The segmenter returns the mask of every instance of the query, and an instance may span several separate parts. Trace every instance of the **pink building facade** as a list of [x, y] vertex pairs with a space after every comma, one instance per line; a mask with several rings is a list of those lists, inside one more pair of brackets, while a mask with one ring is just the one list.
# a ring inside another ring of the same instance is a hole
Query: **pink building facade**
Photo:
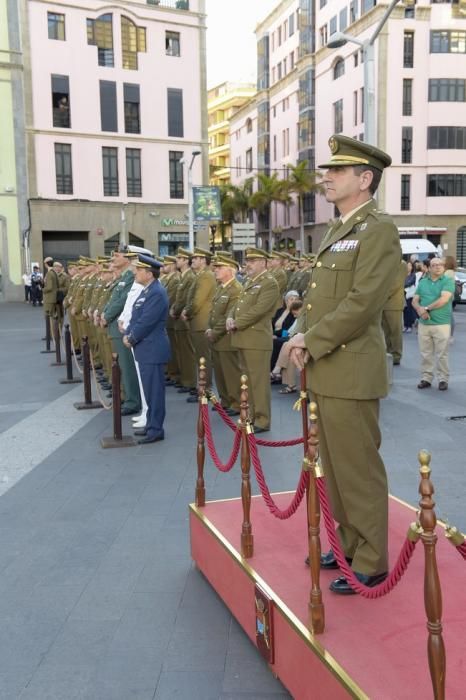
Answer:
[[[430, 3], [422, 0], [414, 6], [397, 5], [375, 43], [375, 77], [377, 144], [392, 155], [394, 165], [386, 171], [378, 196], [378, 204], [394, 216], [402, 236], [426, 236], [466, 266], [466, 17], [464, 3]], [[263, 53], [260, 41], [268, 42], [268, 75], [270, 172], [288, 162], [307, 159], [312, 168], [327, 157], [329, 135], [340, 132], [359, 139], [364, 139], [364, 67], [360, 46], [349, 41], [338, 49], [327, 46], [337, 31], [343, 31], [361, 41], [372, 34], [388, 3], [374, 4], [373, 0], [321, 0], [316, 6], [306, 0], [283, 0], [257, 29], [259, 54]], [[317, 196], [306, 208], [306, 245], [316, 250], [328, 221], [335, 213], [322, 196]], [[287, 214], [285, 205], [276, 205], [272, 214], [277, 240], [298, 239], [296, 205]], [[236, 119], [246, 121], [249, 110], [257, 109], [258, 100], [265, 98], [263, 89], [252, 104], [244, 107]], [[298, 12], [298, 32], [287, 38], [285, 27]], [[282, 134], [290, 129], [289, 156], [284, 156]], [[298, 55], [289, 61], [292, 40]], [[233, 145], [239, 151], [245, 151], [240, 138]], [[241, 125], [235, 120], [230, 129], [236, 132]], [[280, 110], [277, 103], [289, 104], [289, 109]], [[260, 158], [253, 165], [261, 168]]]
[[207, 182], [207, 122], [205, 66], [205, 21], [204, 0], [164, 0], [148, 4], [140, 2], [102, 6], [100, 2], [46, 3], [33, 1], [28, 2], [30, 90], [28, 135], [33, 259], [40, 259], [45, 253], [66, 259], [82, 254], [97, 255], [110, 251], [121, 236], [163, 254], [171, 252], [188, 241], [186, 160], [190, 163], [192, 150], [203, 154], [194, 161], [192, 177], [194, 185]]

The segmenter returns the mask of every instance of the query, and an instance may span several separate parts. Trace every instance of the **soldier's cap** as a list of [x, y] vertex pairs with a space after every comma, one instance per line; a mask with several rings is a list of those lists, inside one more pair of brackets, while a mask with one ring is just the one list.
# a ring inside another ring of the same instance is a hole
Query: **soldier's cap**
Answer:
[[312, 262], [317, 258], [317, 254], [313, 253], [307, 253], [309, 254], [304, 254], [302, 257], [306, 260], [310, 262]]
[[195, 247], [191, 257], [195, 257], [210, 258], [212, 257], [212, 253], [208, 250], [199, 247]]
[[176, 263], [176, 258], [175, 256], [166, 255], [163, 259], [164, 264], [167, 265]]
[[268, 253], [264, 250], [257, 248], [250, 247], [246, 249], [245, 254], [245, 260], [252, 259], [263, 259], [268, 260], [270, 257]]
[[215, 256], [221, 256], [231, 258], [233, 257], [233, 255], [231, 251], [221, 250], [222, 249], [215, 251]]
[[217, 253], [212, 260], [212, 265], [215, 267], [230, 267], [236, 270], [240, 269], [239, 268], [239, 263], [233, 258], [229, 256], [221, 255]]
[[300, 259], [299, 257], [295, 256], [290, 256], [289, 260], [292, 262], [297, 263], [299, 263]]
[[329, 138], [329, 144], [331, 155], [329, 161], [318, 165], [318, 168], [328, 168], [346, 166], [352, 166], [365, 165], [370, 166], [382, 171], [392, 163], [391, 157], [380, 149], [374, 146], [340, 134], [336, 134]]
[[176, 252], [176, 257], [180, 257], [188, 259], [191, 259], [192, 255], [190, 251], [181, 247], [178, 247], [177, 254]]
[[154, 270], [155, 269], [159, 269], [164, 265], [158, 260], [152, 256], [140, 254], [138, 256], [138, 262], [135, 263], [135, 266], [138, 268]]
[[128, 258], [130, 253], [142, 254], [143, 255], [151, 256], [153, 255], [152, 251], [146, 248], [130, 244], [128, 245], [124, 244], [120, 244], [117, 252], [123, 253]]
[[44, 263], [47, 263], [52, 262], [52, 264], [54, 260], [53, 257], [49, 256], [48, 256], [45, 258], [44, 259]]
[[273, 249], [269, 256], [272, 258], [284, 260], [288, 260], [290, 256], [286, 253], [280, 251], [274, 250]]
[[110, 258], [106, 256], [98, 256], [97, 259], [97, 263], [101, 264], [104, 263], [108, 263], [110, 260]]
[[84, 266], [95, 265], [96, 261], [93, 259], [85, 256], [81, 256], [79, 260], [79, 264]]
[[102, 262], [101, 265], [101, 272], [105, 273], [109, 272], [113, 272], [112, 270], [109, 262]]

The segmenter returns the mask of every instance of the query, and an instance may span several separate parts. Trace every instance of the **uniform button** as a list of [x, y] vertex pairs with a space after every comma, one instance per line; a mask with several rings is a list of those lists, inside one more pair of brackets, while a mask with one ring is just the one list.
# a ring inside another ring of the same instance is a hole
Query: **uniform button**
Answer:
[[320, 261], [316, 263], [316, 267], [320, 267], [319, 268], [322, 266], [322, 262]]
[[335, 268], [335, 263], [334, 263], [331, 265], [332, 269]]
[[311, 288], [316, 288], [317, 285], [314, 281], [311, 285]]
[[346, 349], [346, 344], [342, 344], [341, 347], [342, 349]]
[[312, 305], [311, 304], [307, 304], [307, 310], [311, 310], [312, 309]]

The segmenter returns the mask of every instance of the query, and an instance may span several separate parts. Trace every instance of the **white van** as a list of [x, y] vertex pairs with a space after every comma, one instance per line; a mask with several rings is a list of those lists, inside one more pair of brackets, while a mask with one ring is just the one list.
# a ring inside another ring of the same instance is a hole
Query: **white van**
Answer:
[[416, 255], [417, 260], [422, 260], [427, 258], [431, 254], [437, 255], [438, 254], [436, 246], [431, 242], [424, 238], [401, 238], [400, 241], [403, 259], [409, 260], [411, 255]]

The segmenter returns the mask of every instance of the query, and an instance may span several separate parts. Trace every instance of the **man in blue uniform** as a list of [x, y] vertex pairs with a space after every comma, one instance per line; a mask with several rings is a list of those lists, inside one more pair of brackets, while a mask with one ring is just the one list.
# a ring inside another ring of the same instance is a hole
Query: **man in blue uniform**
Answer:
[[144, 288], [134, 305], [131, 319], [122, 342], [128, 347], [134, 349], [135, 358], [139, 365], [144, 392], [148, 406], [145, 428], [134, 432], [140, 437], [139, 444], [153, 443], [164, 439], [163, 425], [165, 416], [165, 366], [170, 357], [169, 342], [166, 330], [166, 324], [168, 313], [168, 298], [166, 290], [159, 282], [161, 263], [149, 256], [140, 255], [135, 267], [135, 278]]

